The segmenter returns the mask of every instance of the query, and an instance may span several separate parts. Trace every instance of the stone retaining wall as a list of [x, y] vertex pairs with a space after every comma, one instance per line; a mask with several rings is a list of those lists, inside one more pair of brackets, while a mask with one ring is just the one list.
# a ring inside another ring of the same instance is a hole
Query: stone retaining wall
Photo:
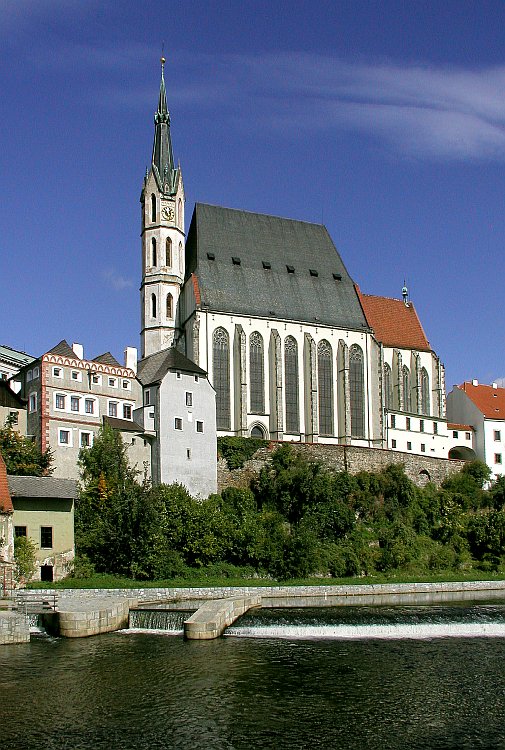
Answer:
[[74, 597], [66, 597], [60, 601], [58, 609], [58, 631], [61, 636], [71, 638], [85, 637], [109, 632], [128, 627], [130, 607], [137, 606], [137, 599], [132, 598], [130, 591], [127, 597], [116, 592], [108, 592], [109, 596], [82, 597], [74, 593]]
[[11, 611], [4, 611], [0, 613], [0, 645], [12, 644], [29, 642], [30, 638], [30, 631], [29, 618], [19, 613]]
[[[377, 472], [392, 464], [402, 464], [408, 477], [420, 487], [430, 481], [439, 486], [445, 478], [461, 470], [465, 461], [453, 460], [417, 455], [384, 449], [314, 443], [289, 443], [295, 451], [309, 460], [319, 462], [326, 468], [333, 471], [347, 471], [353, 475], [361, 471]], [[270, 462], [273, 451], [284, 443], [271, 442], [267, 447], [259, 449], [251, 460], [247, 461], [241, 469], [229, 470], [225, 460], [221, 458], [218, 461], [218, 491], [220, 492], [227, 487], [248, 487], [252, 479], [256, 477], [264, 466]]]

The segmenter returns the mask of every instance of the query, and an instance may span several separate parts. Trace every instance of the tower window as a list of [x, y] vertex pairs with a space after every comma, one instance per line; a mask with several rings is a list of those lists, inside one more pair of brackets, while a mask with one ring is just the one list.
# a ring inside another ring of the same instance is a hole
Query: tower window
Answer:
[[156, 318], [157, 314], [157, 306], [156, 295], [152, 293], [151, 298], [151, 314], [153, 318]]
[[152, 243], [152, 267], [157, 266], [157, 258], [156, 239], [152, 237], [151, 245]]
[[151, 221], [154, 222], [156, 221], [157, 210], [157, 206], [156, 197], [153, 193], [151, 196]]
[[172, 243], [171, 239], [167, 236], [166, 243], [166, 252], [165, 265], [169, 268], [172, 264]]
[[167, 293], [166, 304], [166, 317], [170, 319], [174, 318], [173, 317], [173, 297], [171, 293]]

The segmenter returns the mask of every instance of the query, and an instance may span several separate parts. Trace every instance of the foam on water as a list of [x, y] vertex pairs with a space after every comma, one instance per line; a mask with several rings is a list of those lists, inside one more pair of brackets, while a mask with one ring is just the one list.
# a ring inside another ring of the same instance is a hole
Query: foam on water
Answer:
[[146, 628], [135, 627], [118, 630], [117, 632], [121, 634], [131, 635], [132, 634], [145, 634], [149, 635], [172, 636], [181, 636], [184, 634], [184, 630], [179, 630], [171, 629], [171, 630], [155, 628]]
[[262, 627], [231, 627], [226, 630], [225, 635], [230, 636], [249, 638], [317, 639], [353, 640], [366, 639], [413, 639], [417, 640], [437, 638], [469, 638], [474, 637], [501, 638], [505, 637], [505, 622], [477, 622], [475, 623], [438, 623], [412, 624], [402, 623], [391, 625], [349, 625], [311, 626], [269, 625]]

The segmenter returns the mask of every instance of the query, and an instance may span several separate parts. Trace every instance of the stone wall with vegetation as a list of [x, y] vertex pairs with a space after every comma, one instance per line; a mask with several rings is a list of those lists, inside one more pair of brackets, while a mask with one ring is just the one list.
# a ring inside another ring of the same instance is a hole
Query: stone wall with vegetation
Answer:
[[[408, 478], [418, 486], [423, 486], [430, 481], [439, 486], [448, 477], [462, 470], [464, 462], [411, 454], [396, 451], [352, 446], [311, 443], [291, 443], [291, 448], [308, 460], [317, 462], [330, 471], [346, 471], [354, 475], [362, 471], [378, 472], [391, 464], [398, 464], [402, 465]], [[261, 445], [249, 460], [245, 460], [242, 466], [229, 469], [229, 462], [221, 456], [218, 461], [218, 492], [228, 487], [246, 488], [254, 478], [258, 476], [262, 468], [270, 463], [272, 454], [281, 443], [272, 442]]]

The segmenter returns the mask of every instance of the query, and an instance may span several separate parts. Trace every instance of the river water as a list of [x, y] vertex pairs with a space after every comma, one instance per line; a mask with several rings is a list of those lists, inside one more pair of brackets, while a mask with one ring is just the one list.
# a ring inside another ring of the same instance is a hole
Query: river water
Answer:
[[505, 605], [491, 603], [445, 607], [343, 608], [336, 610], [255, 611], [242, 618], [224, 639], [206, 642], [186, 642], [173, 631], [129, 631], [76, 640], [36, 637], [28, 644], [3, 647], [0, 651], [0, 741], [5, 750], [131, 750], [182, 748], [190, 750], [246, 750], [264, 748], [360, 748], [505, 748]]

